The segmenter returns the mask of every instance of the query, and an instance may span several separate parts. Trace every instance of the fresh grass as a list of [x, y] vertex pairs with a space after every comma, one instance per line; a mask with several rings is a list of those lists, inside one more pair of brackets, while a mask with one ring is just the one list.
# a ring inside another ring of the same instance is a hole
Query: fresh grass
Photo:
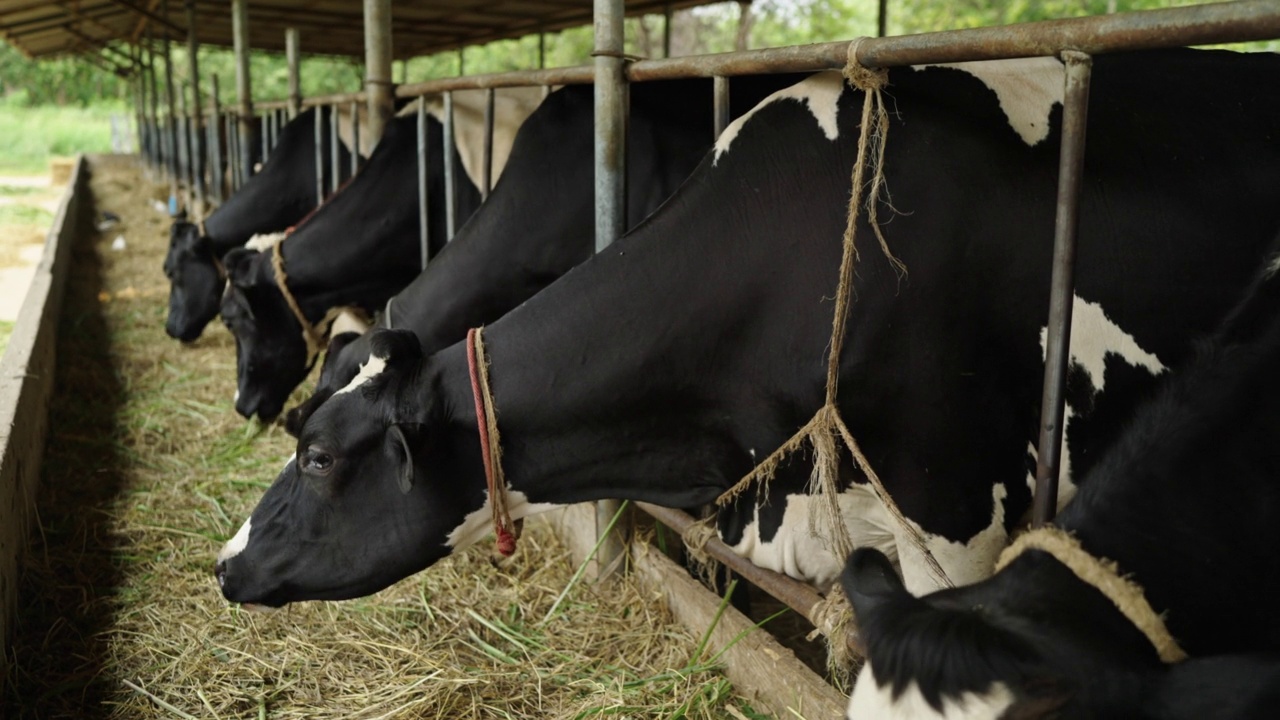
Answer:
[[13, 225], [42, 225], [47, 226], [52, 224], [54, 218], [52, 213], [42, 208], [19, 204], [0, 205], [0, 226]]
[[29, 174], [47, 171], [49, 160], [56, 156], [71, 156], [77, 153], [106, 152], [111, 151], [111, 134], [110, 117], [113, 112], [120, 114], [119, 110], [103, 108], [54, 107], [24, 107], [11, 104], [0, 104], [0, 137], [5, 139], [0, 145], [0, 174]]

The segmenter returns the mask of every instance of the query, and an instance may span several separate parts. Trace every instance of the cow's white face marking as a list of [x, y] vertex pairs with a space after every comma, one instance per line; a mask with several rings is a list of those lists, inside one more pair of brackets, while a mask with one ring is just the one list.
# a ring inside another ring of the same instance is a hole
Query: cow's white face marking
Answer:
[[251, 237], [244, 247], [250, 250], [254, 250], [260, 252], [267, 252], [286, 238], [286, 232], [279, 232], [275, 233], [258, 234]]
[[242, 526], [231, 540], [226, 543], [219, 553], [217, 558], [218, 562], [223, 562], [241, 553], [247, 545], [251, 531], [251, 517]]
[[[1156, 377], [1168, 369], [1155, 355], [1142, 349], [1134, 338], [1109, 318], [1099, 304], [1087, 301], [1076, 295], [1073, 299], [1070, 362], [1085, 371], [1097, 393], [1101, 393], [1105, 387], [1106, 356], [1117, 355], [1131, 366], [1144, 368]], [[1058, 505], [1059, 510], [1074, 496], [1076, 489], [1067, 442], [1072, 421], [1077, 412], [1068, 403], [1064, 409], [1062, 444], [1059, 455], [1061, 460]], [[1043, 359], [1047, 352], [1047, 327], [1042, 327], [1040, 338]], [[1038, 458], [1038, 450], [1033, 443], [1028, 443], [1028, 454], [1033, 460]], [[1034, 490], [1035, 478], [1033, 473], [1027, 473], [1027, 485]]]
[[[491, 506], [487, 495], [482, 507], [466, 515], [462, 523], [452, 530], [447, 537], [446, 544], [454, 551], [463, 549], [479, 541], [493, 530]], [[508, 486], [507, 497], [507, 505], [512, 519], [516, 520], [551, 510], [560, 506], [552, 503], [529, 503], [526, 496], [523, 492], [511, 490]]]
[[1000, 717], [1014, 702], [1014, 696], [1005, 684], [996, 682], [984, 694], [966, 693], [957, 698], [943, 696], [941, 712], [929, 704], [914, 681], [895, 700], [890, 685], [880, 686], [875, 680], [868, 663], [860, 672], [848, 705], [847, 716], [849, 720], [989, 720]]
[[[359, 120], [359, 151], [361, 156], [366, 158], [370, 156], [376, 141], [373, 137], [366, 104], [358, 102], [357, 109]], [[350, 107], [343, 106], [338, 108], [338, 139], [349, 152], [354, 152], [355, 136], [353, 125], [353, 116]]]
[[1063, 64], [1054, 57], [1031, 58], [928, 65], [915, 67], [947, 67], [959, 69], [976, 77], [997, 95], [1001, 108], [1013, 129], [1028, 145], [1033, 146], [1047, 138], [1049, 133], [1049, 115], [1055, 103], [1063, 104], [1065, 71]]
[[843, 76], [837, 72], [822, 72], [814, 75], [790, 87], [777, 91], [762, 101], [744, 115], [736, 119], [727, 126], [716, 142], [713, 164], [729, 149], [737, 135], [754, 114], [769, 104], [785, 99], [805, 102], [829, 141], [839, 137], [839, 128], [837, 123], [838, 101], [845, 88]]
[[359, 372], [355, 378], [353, 378], [349, 384], [340, 390], [334, 393], [335, 396], [353, 391], [360, 386], [378, 376], [386, 368], [386, 359], [371, 354], [369, 358], [365, 363], [361, 364]]

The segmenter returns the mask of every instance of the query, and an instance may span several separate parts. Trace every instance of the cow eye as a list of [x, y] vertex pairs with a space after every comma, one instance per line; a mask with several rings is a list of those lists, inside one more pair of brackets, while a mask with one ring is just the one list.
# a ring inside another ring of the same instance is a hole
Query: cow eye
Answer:
[[319, 449], [313, 447], [308, 449], [303, 458], [303, 465], [305, 470], [318, 473], [327, 473], [333, 466], [334, 460], [332, 455]]

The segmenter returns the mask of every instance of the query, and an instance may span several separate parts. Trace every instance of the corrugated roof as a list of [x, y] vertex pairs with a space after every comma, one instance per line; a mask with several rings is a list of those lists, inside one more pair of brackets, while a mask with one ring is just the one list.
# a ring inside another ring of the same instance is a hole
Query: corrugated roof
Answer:
[[[167, 28], [173, 40], [185, 40], [188, 31], [184, 1], [170, 0], [167, 21], [161, 0], [0, 0], [0, 36], [31, 57], [100, 52], [107, 43], [138, 41], [148, 24], [157, 32]], [[493, 41], [592, 24], [592, 0], [396, 0], [392, 3], [393, 51], [397, 60]], [[355, 56], [364, 56], [363, 7], [361, 0], [248, 0], [250, 45], [255, 49], [283, 51], [285, 28], [296, 27], [300, 30], [302, 52]], [[196, 33], [200, 44], [232, 46], [230, 0], [196, 0]], [[709, 0], [625, 0], [627, 15], [663, 11], [663, 7], [684, 8]], [[107, 50], [107, 59], [122, 60]]]

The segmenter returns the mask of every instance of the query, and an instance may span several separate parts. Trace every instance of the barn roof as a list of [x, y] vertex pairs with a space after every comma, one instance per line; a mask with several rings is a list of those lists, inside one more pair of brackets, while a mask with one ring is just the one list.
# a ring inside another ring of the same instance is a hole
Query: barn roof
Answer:
[[[166, 20], [163, 0], [0, 0], [0, 36], [31, 58], [70, 54], [98, 54], [109, 42], [138, 42], [149, 24], [157, 33], [168, 30], [172, 39], [185, 41], [188, 25], [183, 0], [168, 0], [169, 12]], [[592, 0], [396, 0], [392, 5], [392, 45], [395, 58], [401, 59], [536, 33], [592, 24]], [[363, 5], [362, 0], [248, 0], [250, 47], [283, 52], [285, 28], [299, 28], [303, 52], [353, 56], [364, 56]], [[229, 0], [195, 0], [197, 40], [202, 44], [232, 46], [231, 4]], [[692, 6], [709, 0], [624, 0], [628, 16]]]

